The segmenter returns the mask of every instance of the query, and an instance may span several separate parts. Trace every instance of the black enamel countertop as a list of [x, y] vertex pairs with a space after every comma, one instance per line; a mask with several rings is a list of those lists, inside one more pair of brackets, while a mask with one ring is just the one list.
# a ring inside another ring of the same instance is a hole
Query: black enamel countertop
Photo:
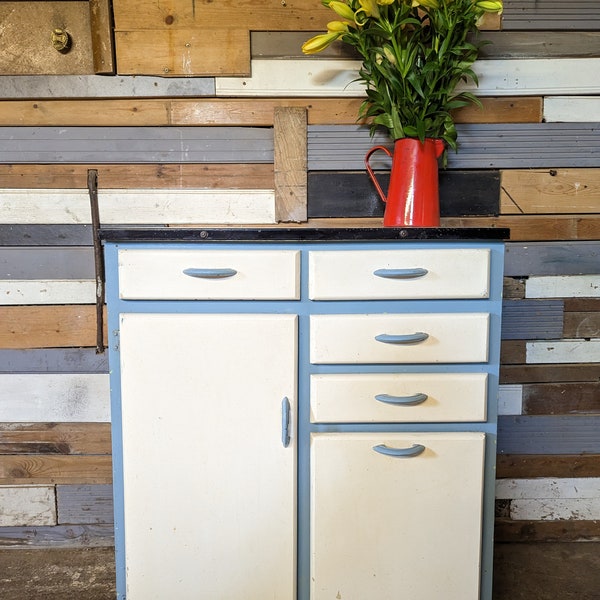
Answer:
[[107, 242], [233, 242], [241, 241], [270, 242], [324, 242], [364, 241], [417, 240], [426, 241], [505, 240], [509, 238], [510, 230], [506, 228], [368, 228], [287, 228], [274, 227], [262, 228], [210, 228], [148, 227], [108, 228], [99, 229], [100, 239]]

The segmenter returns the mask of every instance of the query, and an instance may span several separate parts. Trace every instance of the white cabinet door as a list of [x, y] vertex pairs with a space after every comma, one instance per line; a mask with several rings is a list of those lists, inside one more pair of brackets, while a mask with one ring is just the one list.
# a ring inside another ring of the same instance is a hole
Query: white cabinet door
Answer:
[[[485, 438], [483, 433], [474, 432], [420, 433], [315, 433], [311, 440], [311, 600], [400, 600], [478, 600], [479, 591], [483, 467]], [[382, 445], [386, 449], [413, 449], [418, 455], [411, 457], [391, 456], [374, 451], [374, 447]]]
[[[291, 600], [295, 597], [296, 471], [296, 376], [297, 319], [295, 315], [207, 314], [122, 314], [121, 319], [121, 356], [125, 546], [127, 600], [264, 600], [268, 598]], [[290, 403], [290, 442], [285, 446], [282, 434], [285, 397]]]

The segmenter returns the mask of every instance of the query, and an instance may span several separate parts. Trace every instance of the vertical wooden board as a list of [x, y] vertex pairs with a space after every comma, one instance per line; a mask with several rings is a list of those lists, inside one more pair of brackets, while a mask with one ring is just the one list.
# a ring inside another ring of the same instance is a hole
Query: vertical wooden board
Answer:
[[276, 218], [277, 222], [302, 222], [307, 220], [307, 112], [305, 108], [297, 107], [274, 107], [274, 160], [275, 206]]
[[58, 485], [56, 491], [57, 496], [58, 524], [89, 524], [114, 523], [112, 485], [103, 485]]
[[526, 283], [526, 298], [555, 298], [584, 297], [595, 298], [600, 297], [600, 263], [598, 266], [598, 274], [585, 275], [545, 276], [538, 276], [530, 277]]
[[0, 527], [39, 526], [51, 526], [57, 524], [55, 491], [54, 486], [6, 486], [0, 485]]
[[91, 43], [94, 71], [99, 74], [113, 74], [115, 70], [112, 18], [112, 8], [110, 0], [89, 0]]

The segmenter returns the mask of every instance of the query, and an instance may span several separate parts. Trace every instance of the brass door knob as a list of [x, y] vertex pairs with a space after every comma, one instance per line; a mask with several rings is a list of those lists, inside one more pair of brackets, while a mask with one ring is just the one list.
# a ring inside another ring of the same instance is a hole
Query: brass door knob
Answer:
[[53, 30], [51, 37], [51, 41], [52, 45], [59, 53], [64, 54], [68, 53], [71, 49], [72, 41], [71, 37], [69, 33], [62, 29], [57, 28]]

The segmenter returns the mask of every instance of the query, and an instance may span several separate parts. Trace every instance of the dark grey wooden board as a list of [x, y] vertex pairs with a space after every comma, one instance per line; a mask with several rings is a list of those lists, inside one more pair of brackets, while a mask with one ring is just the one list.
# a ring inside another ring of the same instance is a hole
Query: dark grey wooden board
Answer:
[[100, 374], [109, 372], [108, 353], [97, 354], [94, 348], [50, 348], [48, 349], [0, 349], [0, 373], [81, 373]]
[[565, 275], [596, 274], [600, 273], [600, 242], [536, 242], [527, 244], [507, 243], [506, 248], [504, 275], [509, 276], [550, 275]]
[[523, 300], [503, 300], [502, 317], [501, 338], [507, 340], [513, 339], [522, 340], [549, 339], [558, 339], [562, 337], [563, 325], [564, 302], [560, 300], [548, 300], [527, 299]]
[[114, 545], [114, 526], [110, 524], [96, 524], [92, 525], [67, 525], [32, 527], [0, 527], [0, 548], [54, 547], [59, 548], [90, 547], [109, 547]]
[[[378, 217], [383, 215], [384, 205], [370, 179], [364, 170], [359, 172], [312, 171], [308, 175], [308, 218], [349, 217]], [[440, 212], [443, 217], [460, 216], [482, 216], [497, 215], [499, 210], [500, 177], [498, 171], [448, 171], [442, 170], [439, 175], [440, 197]], [[383, 189], [387, 190], [389, 179], [389, 173], [379, 173], [378, 178]]]
[[95, 279], [95, 273], [93, 249], [89, 247], [56, 247], [44, 248], [43, 247], [0, 247], [0, 279]]
[[60, 162], [80, 164], [148, 163], [273, 163], [273, 128], [243, 127], [11, 127], [1, 127], [0, 132], [0, 163], [19, 163], [50, 164]]
[[502, 19], [502, 27], [506, 30], [516, 29], [537, 30], [600, 30], [600, 3], [596, 0], [504, 0], [504, 9]]
[[498, 453], [511, 454], [565, 454], [600, 453], [600, 416], [562, 416], [502, 416], [498, 418]]
[[105, 524], [114, 522], [113, 504], [112, 485], [57, 485], [56, 490], [57, 495], [58, 523], [62, 525], [69, 524]]

